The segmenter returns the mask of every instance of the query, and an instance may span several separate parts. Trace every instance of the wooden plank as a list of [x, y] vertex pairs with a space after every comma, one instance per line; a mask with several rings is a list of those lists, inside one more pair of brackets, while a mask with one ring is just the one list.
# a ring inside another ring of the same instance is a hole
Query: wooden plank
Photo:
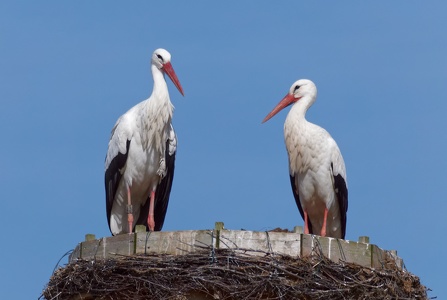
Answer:
[[[339, 261], [354, 262], [363, 266], [371, 267], [372, 245], [334, 238], [322, 237], [314, 235], [303, 234], [302, 250], [301, 255], [304, 256], [309, 256], [317, 254], [322, 254], [333, 261], [338, 263]], [[380, 249], [376, 249], [377, 252]]]
[[[386, 251], [372, 244], [296, 233], [274, 232], [264, 232], [221, 229], [217, 230], [198, 230], [163, 232], [147, 232], [141, 231], [131, 234], [125, 234], [82, 242], [75, 248], [69, 259], [70, 262], [79, 258], [86, 259], [98, 259], [112, 257], [116, 255], [151, 254], [163, 254], [180, 255], [200, 250], [213, 248], [228, 249], [252, 255], [264, 255], [268, 253], [273, 253], [287, 255], [294, 257], [322, 254], [335, 262], [343, 261], [356, 263], [363, 266], [381, 269], [388, 267], [390, 263], [402, 269], [404, 265], [402, 259], [398, 257], [395, 251]], [[219, 232], [219, 242], [217, 242], [217, 232]]]
[[105, 238], [105, 237], [98, 240], [86, 241], [79, 244], [78, 246], [80, 249], [77, 258], [87, 259], [100, 258], [106, 258], [116, 254], [123, 255], [133, 255], [135, 252], [134, 242], [134, 238], [133, 234], [123, 234], [117, 236]]
[[102, 257], [108, 257], [112, 255], [131, 255], [135, 254], [135, 242], [134, 234], [123, 234], [108, 238], [103, 238], [104, 242], [100, 245], [103, 246], [102, 251]]
[[270, 253], [286, 254], [292, 256], [300, 256], [301, 239], [301, 235], [293, 233], [269, 232], [243, 231], [239, 230], [221, 230], [220, 239], [220, 249], [236, 249], [234, 250], [242, 249], [245, 251], [250, 249], [251, 254], [265, 255], [265, 252]]
[[404, 264], [403, 259], [398, 256], [396, 250], [390, 250], [385, 252], [390, 256], [390, 260], [400, 269], [402, 270], [404, 268]]
[[98, 240], [95, 240], [87, 241], [80, 243], [79, 248], [80, 246], [80, 254], [79, 258], [86, 258], [90, 259], [95, 258], [99, 250], [99, 253], [102, 253], [102, 239]]
[[373, 245], [372, 266], [373, 267], [377, 269], [385, 269], [393, 267], [396, 267], [402, 270], [404, 268], [404, 264], [402, 259], [401, 258], [397, 256], [397, 252], [393, 250], [392, 251], [386, 250], [384, 250], [375, 245]]
[[78, 244], [73, 251], [69, 256], [68, 261], [71, 262], [82, 257], [81, 256], [80, 250], [81, 250], [80, 244]]
[[197, 230], [195, 231], [184, 231], [162, 232], [146, 232], [136, 233], [136, 254], [164, 254], [181, 255], [190, 252], [192, 252], [212, 246], [212, 230]]

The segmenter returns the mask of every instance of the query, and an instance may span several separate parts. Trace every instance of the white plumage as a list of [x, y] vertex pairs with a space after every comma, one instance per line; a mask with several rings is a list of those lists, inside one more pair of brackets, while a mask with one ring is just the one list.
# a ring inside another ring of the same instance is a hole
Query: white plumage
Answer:
[[167, 209], [174, 171], [175, 154], [177, 139], [171, 123], [174, 108], [170, 100], [166, 81], [164, 77], [166, 72], [183, 96], [183, 90], [171, 65], [171, 56], [169, 52], [163, 49], [156, 49], [152, 55], [151, 68], [154, 81], [154, 86], [151, 96], [133, 107], [118, 119], [112, 131], [105, 162], [105, 180], [107, 217], [110, 229], [113, 235], [124, 233], [131, 233], [135, 225], [141, 224], [146, 226], [150, 231], [161, 230]]
[[290, 178], [293, 192], [299, 211], [305, 222], [305, 233], [315, 233], [325, 236], [344, 238], [346, 230], [346, 217], [348, 206], [348, 195], [345, 164], [339, 149], [335, 141], [326, 130], [306, 120], [305, 115], [308, 109], [316, 101], [317, 91], [315, 84], [311, 80], [302, 79], [295, 82], [291, 87], [289, 92], [273, 110], [266, 117], [263, 121], [264, 123], [284, 108], [294, 103], [286, 119], [284, 126], [285, 142], [288, 154]]

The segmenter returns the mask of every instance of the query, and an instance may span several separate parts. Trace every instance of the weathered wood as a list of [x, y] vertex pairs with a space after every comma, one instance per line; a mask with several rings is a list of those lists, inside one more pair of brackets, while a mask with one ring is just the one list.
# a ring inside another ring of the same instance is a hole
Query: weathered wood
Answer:
[[303, 234], [304, 232], [304, 230], [302, 226], [295, 226], [293, 230], [294, 233]]
[[215, 222], [215, 230], [223, 230], [224, 228], [224, 222]]
[[250, 254], [254, 254], [265, 255], [265, 252], [270, 253], [286, 254], [292, 256], [300, 256], [300, 251], [301, 235], [292, 233], [272, 232], [242, 231], [244, 230], [222, 230], [220, 234], [220, 249], [229, 249], [238, 250], [246, 252], [250, 252]]
[[78, 244], [69, 256], [69, 262], [70, 262], [77, 259], [82, 257], [81, 248], [82, 250], [82, 242]]
[[96, 238], [95, 234], [86, 234], [85, 237], [85, 241], [92, 241], [96, 239]]
[[144, 225], [136, 225], [135, 228], [135, 233], [144, 232], [146, 232], [146, 226]]
[[215, 225], [214, 234], [215, 240], [215, 244], [214, 244], [217, 249], [221, 248], [220, 247], [220, 233], [224, 228], [224, 223], [222, 222], [216, 222]]
[[403, 259], [398, 256], [397, 254], [397, 250], [391, 250], [387, 251], [389, 256], [390, 256], [392, 262], [394, 262], [399, 269], [403, 269], [404, 268], [404, 264]]
[[372, 246], [369, 244], [360, 243], [346, 240], [332, 238], [322, 237], [314, 235], [303, 234], [303, 237], [301, 253], [302, 256], [308, 256], [321, 253], [333, 261], [337, 262], [341, 261], [354, 262], [363, 266], [371, 266]]
[[317, 254], [321, 254], [336, 262], [342, 261], [355, 263], [365, 266], [381, 269], [386, 268], [386, 264], [392, 263], [402, 269], [404, 265], [402, 259], [398, 257], [396, 252], [384, 250], [372, 244], [299, 233], [281, 232], [266, 232], [223, 229], [223, 223], [216, 224], [216, 228], [212, 230], [200, 230], [161, 232], [153, 232], [139, 231], [132, 234], [127, 234], [86, 241], [79, 244], [70, 256], [70, 261], [78, 259], [99, 259], [111, 257], [118, 255], [149, 254], [161, 254], [180, 255], [205, 249], [211, 250], [215, 248], [226, 249], [254, 255], [265, 255], [266, 253], [286, 255], [294, 257], [302, 257]]
[[109, 237], [105, 237], [98, 240], [87, 241], [80, 243], [77, 247], [70, 256], [70, 260], [78, 258], [88, 259], [105, 258], [111, 255], [132, 255], [135, 253], [134, 238], [134, 234], [123, 234], [117, 236]]
[[199, 249], [208, 248], [212, 245], [213, 241], [212, 230], [198, 230], [196, 231], [185, 231], [163, 232], [152, 232], [136, 233], [136, 249], [135, 253], [140, 254], [164, 254], [181, 255], [189, 252], [193, 252]]
[[370, 243], [370, 240], [368, 236], [360, 236], [358, 240], [359, 242], [364, 243]]

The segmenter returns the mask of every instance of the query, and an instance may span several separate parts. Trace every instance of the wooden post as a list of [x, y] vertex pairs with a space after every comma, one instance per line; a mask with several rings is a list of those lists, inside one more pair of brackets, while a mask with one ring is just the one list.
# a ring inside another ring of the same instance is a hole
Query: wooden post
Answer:
[[360, 243], [364, 243], [369, 244], [370, 242], [370, 240], [368, 236], [360, 236], [358, 240]]
[[136, 225], [135, 228], [135, 233], [144, 232], [146, 232], [146, 226], [144, 225]]
[[86, 234], [85, 237], [85, 241], [92, 241], [96, 239], [95, 234]]
[[299, 234], [303, 234], [304, 232], [303, 227], [301, 226], [295, 226], [293, 230], [293, 232]]
[[219, 249], [220, 247], [220, 233], [224, 228], [224, 223], [222, 222], [215, 222], [215, 230], [216, 241], [215, 245], [216, 249]]

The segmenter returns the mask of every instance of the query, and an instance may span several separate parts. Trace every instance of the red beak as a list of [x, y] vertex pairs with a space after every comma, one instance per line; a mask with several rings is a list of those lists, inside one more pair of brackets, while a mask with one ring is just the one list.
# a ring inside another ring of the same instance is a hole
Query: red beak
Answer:
[[286, 107], [299, 100], [299, 98], [295, 98], [293, 94], [288, 93], [277, 105], [264, 119], [262, 122], [263, 124], [274, 116], [280, 111]]
[[173, 68], [170, 62], [168, 62], [164, 64], [162, 68], [172, 81], [182, 95], [184, 96], [184, 93], [181, 85]]

